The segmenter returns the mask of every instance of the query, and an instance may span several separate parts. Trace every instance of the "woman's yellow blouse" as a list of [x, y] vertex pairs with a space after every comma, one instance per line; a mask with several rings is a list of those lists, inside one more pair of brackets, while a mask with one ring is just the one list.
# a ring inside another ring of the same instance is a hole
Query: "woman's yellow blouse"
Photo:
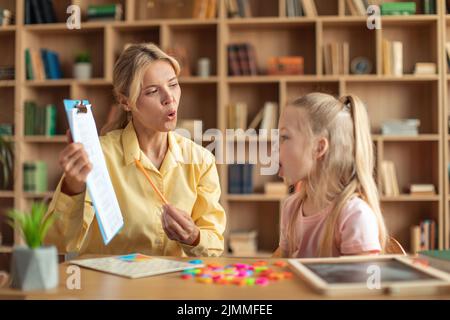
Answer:
[[[173, 132], [169, 132], [168, 137], [169, 147], [159, 171], [140, 149], [134, 127], [131, 120], [125, 129], [112, 131], [105, 136], [99, 137], [110, 176], [124, 220], [124, 227], [111, 241], [107, 246], [104, 245], [90, 197], [87, 192], [72, 197], [61, 192], [61, 179], [50, 204], [48, 214], [57, 214], [57, 218], [47, 237], [47, 243], [57, 245], [60, 252], [76, 252], [80, 254], [122, 254], [136, 252], [152, 255], [195, 256], [220, 256], [225, 248], [223, 234], [226, 223], [226, 215], [219, 201], [221, 191], [214, 157], [208, 150]], [[135, 165], [135, 158], [139, 159], [155, 184], [171, 204], [191, 215], [193, 220], [200, 229], [200, 243], [194, 247], [182, 244], [169, 239], [163, 230], [160, 214], [163, 203], [153, 190], [143, 174]]]

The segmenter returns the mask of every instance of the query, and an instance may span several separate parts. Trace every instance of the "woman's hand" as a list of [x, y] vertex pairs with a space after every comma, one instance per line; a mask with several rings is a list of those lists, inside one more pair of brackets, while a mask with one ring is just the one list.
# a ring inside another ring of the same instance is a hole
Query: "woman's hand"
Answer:
[[162, 222], [163, 228], [169, 239], [180, 242], [187, 245], [194, 246], [198, 245], [200, 238], [200, 231], [190, 216], [185, 212], [176, 208], [170, 204], [163, 206], [162, 218]]
[[69, 129], [66, 134], [68, 139], [68, 144], [62, 151], [59, 156], [59, 162], [65, 174], [64, 180], [62, 184], [61, 191], [68, 195], [73, 195], [81, 193], [86, 189], [86, 180], [88, 175], [92, 169], [92, 165], [89, 160], [86, 152], [82, 144], [78, 143], [73, 143], [73, 142]]

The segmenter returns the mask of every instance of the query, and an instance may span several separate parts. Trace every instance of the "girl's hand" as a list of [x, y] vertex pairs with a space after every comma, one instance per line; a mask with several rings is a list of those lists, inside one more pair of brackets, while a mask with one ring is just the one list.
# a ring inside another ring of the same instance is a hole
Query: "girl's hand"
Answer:
[[169, 239], [185, 244], [192, 246], [198, 245], [200, 238], [200, 231], [190, 216], [185, 212], [176, 208], [170, 204], [163, 206], [162, 221], [163, 228]]
[[62, 183], [61, 191], [68, 195], [73, 195], [81, 193], [86, 189], [86, 180], [88, 175], [92, 169], [92, 165], [89, 160], [86, 152], [82, 144], [73, 142], [70, 132], [70, 129], [66, 133], [68, 140], [68, 144], [62, 151], [59, 156], [59, 163], [63, 170], [65, 175], [64, 179]]

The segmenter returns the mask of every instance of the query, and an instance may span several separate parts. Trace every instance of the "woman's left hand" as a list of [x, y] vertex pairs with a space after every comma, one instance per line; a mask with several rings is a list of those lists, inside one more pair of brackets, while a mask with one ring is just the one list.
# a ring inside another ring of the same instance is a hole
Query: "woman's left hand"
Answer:
[[169, 204], [163, 206], [162, 218], [162, 222], [163, 228], [169, 239], [183, 243], [191, 246], [195, 246], [199, 243], [200, 237], [200, 231], [190, 216], [185, 212], [176, 208]]

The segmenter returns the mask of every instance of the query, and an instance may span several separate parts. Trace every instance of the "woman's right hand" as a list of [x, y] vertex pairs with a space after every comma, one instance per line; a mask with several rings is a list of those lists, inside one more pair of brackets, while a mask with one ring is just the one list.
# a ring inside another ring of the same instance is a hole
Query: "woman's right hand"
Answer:
[[65, 177], [62, 183], [61, 190], [64, 193], [71, 196], [84, 192], [86, 188], [86, 181], [88, 175], [92, 169], [92, 165], [88, 159], [88, 155], [81, 143], [73, 143], [70, 131], [68, 129], [66, 133], [68, 140], [68, 144], [61, 152], [59, 156], [59, 162], [64, 172]]

